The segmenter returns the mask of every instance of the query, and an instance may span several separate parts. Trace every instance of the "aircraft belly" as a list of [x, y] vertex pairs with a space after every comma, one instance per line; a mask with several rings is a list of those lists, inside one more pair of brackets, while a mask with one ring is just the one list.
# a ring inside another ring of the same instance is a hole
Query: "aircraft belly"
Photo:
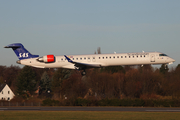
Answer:
[[62, 66], [62, 68], [73, 69], [75, 69], [75, 66], [72, 64], [68, 64], [70, 65], [66, 65]]
[[57, 63], [46, 63], [44, 64], [46, 68], [67, 68], [64, 66], [68, 66], [69, 69], [74, 69], [74, 65], [70, 63], [66, 62], [61, 63], [55, 62]]

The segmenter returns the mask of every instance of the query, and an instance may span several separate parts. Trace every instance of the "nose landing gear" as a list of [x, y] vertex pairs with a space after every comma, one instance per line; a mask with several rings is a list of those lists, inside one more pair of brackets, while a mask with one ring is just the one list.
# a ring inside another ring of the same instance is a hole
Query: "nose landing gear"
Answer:
[[165, 69], [168, 69], [168, 65], [166, 64], [164, 65]]
[[85, 76], [86, 74], [85, 68], [81, 73], [82, 76]]

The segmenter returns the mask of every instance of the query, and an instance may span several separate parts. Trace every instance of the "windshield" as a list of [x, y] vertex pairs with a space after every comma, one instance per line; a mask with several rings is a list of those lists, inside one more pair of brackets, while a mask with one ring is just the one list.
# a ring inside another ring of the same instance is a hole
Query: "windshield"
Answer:
[[165, 54], [159, 54], [159, 56], [168, 56]]

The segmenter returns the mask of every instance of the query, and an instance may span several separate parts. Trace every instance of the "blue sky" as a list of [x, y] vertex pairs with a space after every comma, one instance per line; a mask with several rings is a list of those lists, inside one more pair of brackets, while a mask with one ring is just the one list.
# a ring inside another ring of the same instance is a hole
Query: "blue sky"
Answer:
[[4, 65], [8, 66], [13, 65], [18, 65], [16, 62], [17, 58], [12, 50], [3, 48], [5, 46], [12, 43], [22, 43], [31, 53], [40, 55], [41, 56], [48, 54], [61, 55], [68, 54], [66, 55], [75, 54], [93, 54], [98, 47], [101, 47], [102, 53], [112, 53], [115, 51], [118, 53], [131, 52], [152, 51], [156, 51], [165, 53], [177, 61], [172, 66], [176, 67], [180, 62], [180, 9], [180, 0], [111, 0], [51, 0], [53, 1], [45, 0], [39, 0], [23, 1], [24, 0], [9, 1], [5, 0], [0, 2], [0, 54], [1, 56], [0, 65]]

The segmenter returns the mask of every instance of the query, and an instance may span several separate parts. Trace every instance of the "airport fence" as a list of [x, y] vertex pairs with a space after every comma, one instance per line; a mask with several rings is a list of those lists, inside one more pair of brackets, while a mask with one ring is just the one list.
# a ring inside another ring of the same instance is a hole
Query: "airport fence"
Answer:
[[41, 102], [14, 102], [6, 101], [2, 101], [4, 102], [0, 102], [0, 106], [41, 106]]

